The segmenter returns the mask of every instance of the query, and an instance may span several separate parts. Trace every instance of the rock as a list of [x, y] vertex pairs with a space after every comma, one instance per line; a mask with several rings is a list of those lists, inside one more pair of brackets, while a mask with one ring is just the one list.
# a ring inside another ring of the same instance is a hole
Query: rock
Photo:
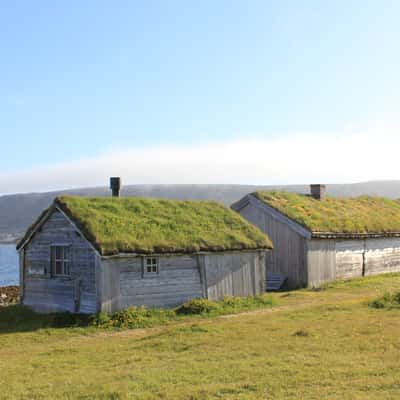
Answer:
[[8, 286], [6, 287], [0, 287], [0, 306], [7, 306], [13, 304], [17, 304], [19, 301], [19, 287], [17, 286]]

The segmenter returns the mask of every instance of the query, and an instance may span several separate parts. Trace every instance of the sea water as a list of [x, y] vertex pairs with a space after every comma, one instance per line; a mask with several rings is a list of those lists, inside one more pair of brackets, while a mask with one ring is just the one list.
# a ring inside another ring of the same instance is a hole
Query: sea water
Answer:
[[0, 244], [0, 286], [17, 285], [19, 284], [19, 274], [18, 259], [18, 255], [16, 251], [15, 244]]

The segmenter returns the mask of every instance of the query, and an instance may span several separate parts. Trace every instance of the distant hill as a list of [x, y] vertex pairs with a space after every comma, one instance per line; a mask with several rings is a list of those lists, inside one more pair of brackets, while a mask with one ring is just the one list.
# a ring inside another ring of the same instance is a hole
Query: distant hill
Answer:
[[[67, 194], [85, 196], [110, 196], [110, 190], [105, 187], [99, 187], [40, 193], [32, 193], [0, 196], [0, 241], [14, 241], [21, 236], [42, 210], [48, 206], [57, 195]], [[309, 193], [309, 185], [258, 186], [246, 185], [129, 185], [123, 187], [121, 196], [133, 196], [178, 199], [200, 199], [214, 200], [229, 205], [236, 201], [249, 192], [260, 190], [274, 190], [293, 191], [301, 193]], [[351, 197], [366, 194], [396, 198], [400, 198], [400, 181], [375, 181], [351, 184], [336, 184], [327, 186], [328, 195]]]

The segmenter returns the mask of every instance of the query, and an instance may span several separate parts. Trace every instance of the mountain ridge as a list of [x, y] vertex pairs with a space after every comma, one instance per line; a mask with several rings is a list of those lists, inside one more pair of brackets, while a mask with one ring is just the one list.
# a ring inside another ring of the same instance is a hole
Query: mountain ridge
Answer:
[[[140, 185], [127, 185], [122, 188], [121, 196], [132, 196], [189, 200], [214, 200], [228, 206], [250, 192], [274, 190], [304, 193], [309, 193], [309, 185], [304, 184], [292, 185], [243, 185], [221, 184], [144, 184]], [[50, 205], [54, 198], [61, 195], [94, 196], [110, 196], [111, 192], [108, 187], [91, 187], [86, 188], [59, 190], [55, 191], [0, 195], [0, 243], [13, 242], [20, 238], [41, 212]], [[327, 194], [333, 196], [352, 197], [362, 195], [380, 196], [392, 198], [400, 198], [400, 180], [392, 181], [373, 181], [345, 184], [333, 184], [327, 185]]]

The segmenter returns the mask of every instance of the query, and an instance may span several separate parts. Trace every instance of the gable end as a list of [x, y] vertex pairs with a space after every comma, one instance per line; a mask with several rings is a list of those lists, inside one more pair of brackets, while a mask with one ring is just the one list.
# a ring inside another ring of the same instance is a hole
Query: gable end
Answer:
[[96, 254], [100, 256], [99, 252], [85, 236], [79, 229], [69, 216], [65, 214], [62, 209], [53, 203], [49, 208], [44, 211], [27, 231], [25, 235], [16, 246], [17, 251], [21, 251], [28, 245], [35, 235], [55, 212], [59, 212], [65, 219], [73, 228], [88, 244]]
[[307, 239], [312, 239], [312, 232], [280, 212], [274, 208], [264, 203], [251, 194], [249, 194], [231, 206], [234, 210], [238, 212], [249, 204], [267, 213], [272, 217], [277, 220], [281, 223], [286, 225], [295, 232], [301, 236]]

